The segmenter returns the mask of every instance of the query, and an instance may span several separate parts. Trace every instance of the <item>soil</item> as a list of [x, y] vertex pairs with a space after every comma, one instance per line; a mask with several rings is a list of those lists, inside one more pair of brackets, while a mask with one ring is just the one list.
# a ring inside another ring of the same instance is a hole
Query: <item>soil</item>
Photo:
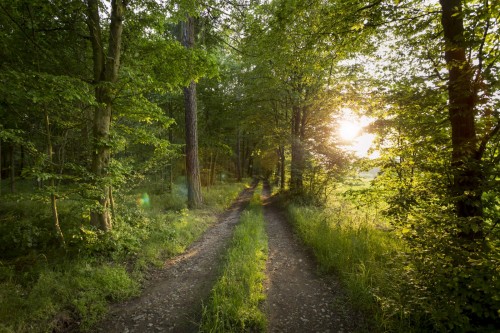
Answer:
[[311, 253], [306, 250], [292, 230], [276, 201], [269, 197], [269, 189], [266, 185], [264, 189], [264, 214], [267, 224], [269, 255], [267, 266], [267, 280], [266, 284], [267, 298], [264, 306], [268, 321], [268, 332], [357, 332], [366, 330], [363, 318], [353, 311], [339, 281], [331, 276], [321, 276], [318, 272], [316, 263]]
[[[166, 262], [163, 269], [155, 270], [146, 284], [141, 296], [121, 304], [114, 305], [109, 314], [94, 331], [103, 333], [160, 332], [197, 332], [201, 314], [203, 301], [207, 299], [219, 273], [221, 262], [241, 213], [252, 196], [253, 188], [243, 191], [231, 208], [196, 242], [183, 254]], [[269, 257], [266, 269], [267, 277], [266, 284], [267, 298], [262, 307], [268, 318], [268, 332], [336, 332], [340, 333], [366, 331], [364, 320], [352, 310], [339, 282], [332, 276], [325, 277], [318, 274], [315, 260], [296, 237], [276, 201], [269, 197], [269, 188], [266, 184], [263, 191], [264, 203], [264, 213], [269, 241]]]
[[228, 211], [222, 215], [218, 222], [212, 227], [184, 253], [166, 262], [164, 268], [152, 272], [140, 297], [132, 299], [124, 303], [114, 305], [105, 319], [95, 328], [95, 332], [111, 333], [144, 332], [197, 332], [200, 319], [203, 301], [207, 299], [219, 273], [220, 262], [231, 238], [234, 227], [238, 222], [241, 213], [252, 196], [254, 187], [243, 191]]

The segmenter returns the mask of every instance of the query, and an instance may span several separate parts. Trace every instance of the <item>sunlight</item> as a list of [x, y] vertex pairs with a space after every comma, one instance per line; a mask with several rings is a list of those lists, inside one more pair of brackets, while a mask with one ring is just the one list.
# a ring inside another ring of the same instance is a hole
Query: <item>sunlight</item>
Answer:
[[361, 129], [362, 129], [360, 124], [350, 121], [341, 121], [340, 124], [339, 132], [340, 136], [343, 140], [350, 141], [351, 141], [357, 136]]
[[352, 110], [348, 108], [342, 108], [342, 118], [337, 122], [338, 126], [336, 131], [338, 136], [342, 141], [342, 148], [348, 151], [352, 151], [359, 157], [367, 157], [371, 159], [379, 157], [379, 153], [377, 151], [369, 153], [371, 147], [375, 138], [374, 134], [364, 132], [364, 128], [374, 120], [365, 116], [360, 117], [356, 116]]

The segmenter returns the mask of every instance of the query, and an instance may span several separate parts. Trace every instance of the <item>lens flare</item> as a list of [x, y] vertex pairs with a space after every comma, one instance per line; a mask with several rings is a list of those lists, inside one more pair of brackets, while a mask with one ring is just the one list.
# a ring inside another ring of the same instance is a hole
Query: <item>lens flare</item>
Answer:
[[137, 198], [137, 202], [138, 206], [145, 208], [149, 208], [150, 206], [150, 199], [148, 193], [143, 193], [142, 195]]

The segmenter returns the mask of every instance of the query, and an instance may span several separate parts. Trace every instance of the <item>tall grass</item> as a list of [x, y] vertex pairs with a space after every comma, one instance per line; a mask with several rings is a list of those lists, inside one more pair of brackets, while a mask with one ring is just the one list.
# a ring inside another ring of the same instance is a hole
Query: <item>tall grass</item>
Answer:
[[0, 226], [2, 246], [11, 249], [7, 257], [0, 253], [0, 332], [32, 332], [65, 331], [67, 325], [73, 325], [78, 322], [82, 331], [90, 329], [105, 313], [109, 302], [120, 300], [137, 294], [144, 272], [153, 264], [161, 265], [166, 258], [182, 252], [216, 220], [218, 214], [234, 200], [243, 187], [242, 183], [218, 185], [205, 194], [206, 205], [203, 209], [188, 211], [185, 207], [181, 187], [175, 188], [172, 194], [149, 194], [149, 205], [141, 205], [136, 199], [148, 191], [147, 187], [117, 197], [117, 214], [113, 231], [106, 234], [100, 234], [83, 223], [78, 208], [70, 200], [61, 201], [60, 210], [61, 223], [67, 239], [68, 247], [66, 251], [50, 245], [53, 239], [49, 209], [40, 209], [40, 204], [28, 201], [18, 203], [14, 201], [0, 203]]
[[259, 304], [265, 299], [263, 284], [265, 277], [264, 273], [268, 250], [261, 202], [259, 193], [255, 193], [253, 198], [247, 210], [243, 212], [240, 222], [235, 231], [222, 274], [212, 290], [209, 303], [204, 308], [201, 328], [201, 332], [224, 332], [265, 331], [266, 325], [266, 317], [259, 308]]
[[292, 204], [287, 205], [288, 215], [297, 232], [303, 240], [313, 251], [323, 272], [338, 274], [355, 307], [375, 319], [373, 324], [384, 330], [390, 329], [400, 324], [398, 320], [400, 314], [397, 306], [393, 306], [395, 301], [399, 298], [398, 281], [403, 266], [400, 261], [399, 255], [403, 249], [403, 244], [400, 239], [388, 231], [383, 230], [374, 217], [377, 213], [359, 209], [337, 197], [337, 202], [326, 209]]

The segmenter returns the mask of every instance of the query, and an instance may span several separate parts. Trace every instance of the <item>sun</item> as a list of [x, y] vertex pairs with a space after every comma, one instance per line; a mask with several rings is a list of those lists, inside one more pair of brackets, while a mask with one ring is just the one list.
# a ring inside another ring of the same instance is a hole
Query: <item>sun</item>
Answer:
[[339, 124], [340, 126], [338, 130], [338, 133], [343, 140], [347, 141], [351, 141], [355, 139], [361, 131], [362, 127], [359, 123], [357, 123], [350, 121], [341, 121]]

